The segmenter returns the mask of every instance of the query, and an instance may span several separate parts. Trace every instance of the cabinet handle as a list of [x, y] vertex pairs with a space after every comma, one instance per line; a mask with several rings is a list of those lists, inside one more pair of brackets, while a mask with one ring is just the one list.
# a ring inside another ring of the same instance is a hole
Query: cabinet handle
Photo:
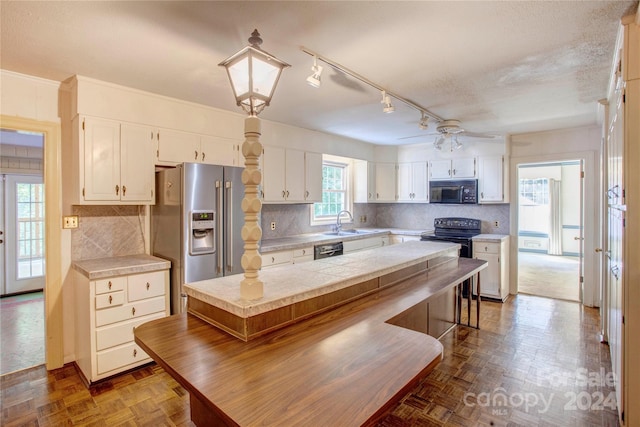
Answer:
[[113, 299], [111, 295], [109, 297], [109, 304], [113, 303], [112, 302], [112, 298]]
[[303, 256], [304, 255], [306, 254], [306, 250], [303, 249], [302, 252]]
[[282, 192], [282, 197], [284, 200], [285, 196], [286, 193], [284, 189]]
[[119, 195], [119, 185], [116, 185], [115, 187], [116, 195]]
[[133, 356], [134, 358], [137, 357], [137, 349], [134, 349], [133, 352]]
[[112, 287], [112, 283], [110, 280], [108, 283], [108, 288], [110, 291]]
[[305, 199], [309, 197], [309, 191], [305, 191]]
[[273, 256], [272, 258], [272, 263], [276, 262], [275, 261], [275, 259]]
[[484, 199], [484, 194], [485, 193], [481, 192], [481, 199]]
[[195, 153], [194, 160], [197, 160], [198, 158], [198, 152], [196, 151], [193, 152]]
[[123, 185], [122, 188], [122, 195], [125, 196], [126, 192], [126, 186]]
[[206, 153], [202, 152], [202, 161], [206, 160], [205, 159], [205, 154]]
[[286, 194], [287, 199], [289, 196], [289, 192], [287, 189]]
[[146, 289], [149, 290], [150, 288], [150, 284], [148, 281], [146, 284]]
[[448, 170], [448, 175], [451, 176], [451, 169]]
[[456, 173], [456, 169], [453, 169], [453, 174], [455, 177]]
[[135, 311], [136, 311], [134, 306], [133, 308], [132, 306], [132, 315], [135, 316]]

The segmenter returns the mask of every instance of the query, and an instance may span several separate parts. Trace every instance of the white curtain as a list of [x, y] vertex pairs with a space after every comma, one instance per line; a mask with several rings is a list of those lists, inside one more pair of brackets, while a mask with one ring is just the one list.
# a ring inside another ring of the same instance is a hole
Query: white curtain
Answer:
[[553, 179], [549, 179], [549, 203], [550, 207], [549, 236], [549, 241], [548, 254], [553, 255], [562, 255], [562, 229], [561, 206], [561, 181]]

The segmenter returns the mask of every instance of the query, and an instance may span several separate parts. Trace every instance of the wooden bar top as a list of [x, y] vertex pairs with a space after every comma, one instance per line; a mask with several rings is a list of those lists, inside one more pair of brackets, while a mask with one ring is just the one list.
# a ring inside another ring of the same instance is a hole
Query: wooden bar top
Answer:
[[142, 324], [134, 332], [136, 342], [191, 394], [193, 421], [244, 426], [271, 425], [358, 426], [372, 424], [442, 359], [442, 346], [438, 340], [426, 334], [391, 324], [387, 321], [472, 276], [487, 266], [485, 261], [460, 258], [415, 276], [396, 285], [248, 342], [240, 340], [189, 314], [176, 315]]

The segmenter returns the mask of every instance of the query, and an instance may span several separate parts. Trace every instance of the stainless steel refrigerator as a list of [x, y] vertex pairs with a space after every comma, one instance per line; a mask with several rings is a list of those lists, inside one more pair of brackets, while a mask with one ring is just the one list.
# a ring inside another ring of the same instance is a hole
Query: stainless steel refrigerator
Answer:
[[244, 215], [241, 209], [241, 204], [244, 193], [244, 186], [241, 180], [242, 168], [190, 163], [185, 163], [173, 168], [156, 172], [156, 203], [151, 210], [151, 250], [153, 255], [171, 261], [171, 314], [184, 313], [187, 298], [183, 290], [183, 284], [243, 272], [240, 261], [244, 250], [241, 235], [241, 230], [244, 224]]

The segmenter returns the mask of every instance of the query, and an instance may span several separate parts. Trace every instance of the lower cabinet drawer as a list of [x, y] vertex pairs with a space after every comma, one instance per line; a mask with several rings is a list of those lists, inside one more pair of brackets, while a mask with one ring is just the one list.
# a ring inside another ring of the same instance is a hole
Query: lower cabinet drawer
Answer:
[[144, 318], [129, 321], [115, 324], [100, 328], [96, 330], [96, 350], [99, 351], [104, 350], [108, 348], [113, 347], [130, 342], [134, 341], [133, 329], [141, 324], [151, 320], [164, 317], [166, 313], [162, 312], [151, 315]]
[[293, 255], [292, 251], [284, 251], [280, 252], [273, 252], [262, 255], [262, 266], [265, 267], [278, 265], [285, 264], [290, 264], [292, 261], [292, 255]]
[[99, 295], [96, 295], [95, 300], [96, 304], [96, 309], [102, 309], [110, 307], [119, 306], [124, 303], [124, 291], [118, 291], [116, 292], [112, 292]]
[[500, 244], [498, 243], [475, 242], [474, 242], [473, 244], [473, 248], [476, 253], [484, 253], [499, 254], [500, 252]]
[[149, 356], [137, 345], [134, 343], [130, 343], [130, 344], [104, 351], [97, 354], [97, 371], [98, 375], [134, 364], [150, 360]]
[[164, 271], [159, 271], [157, 272], [133, 275], [128, 277], [128, 299], [130, 302], [157, 296], [164, 295], [165, 291]]
[[165, 296], [154, 298], [127, 304], [117, 307], [109, 308], [96, 311], [96, 327], [102, 326], [122, 321], [139, 318], [151, 314], [161, 312], [165, 313]]

